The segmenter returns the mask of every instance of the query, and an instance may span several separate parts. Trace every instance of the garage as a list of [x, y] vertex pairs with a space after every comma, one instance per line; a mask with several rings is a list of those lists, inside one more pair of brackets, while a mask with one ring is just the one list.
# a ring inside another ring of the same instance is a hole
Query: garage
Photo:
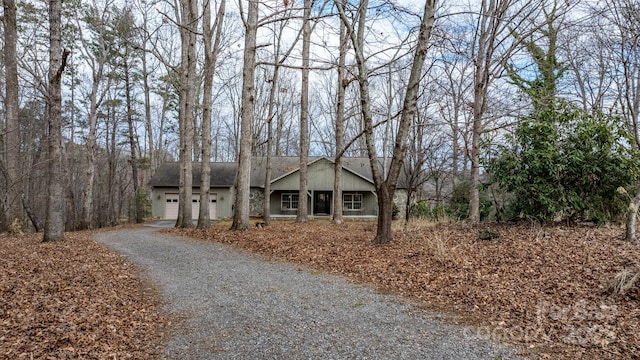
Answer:
[[[170, 194], [168, 193], [164, 195], [166, 200], [165, 205], [165, 219], [169, 219], [173, 220], [178, 218], [178, 214], [179, 194]], [[213, 193], [214, 194], [210, 194], [209, 213], [211, 219], [216, 219], [217, 215], [217, 194]], [[199, 212], [200, 195], [195, 193], [192, 197], [192, 219], [197, 220]]]
[[177, 194], [170, 194], [169, 193], [165, 194], [165, 196], [166, 200], [165, 205], [165, 219], [177, 219], [178, 215], [178, 201], [179, 195]]

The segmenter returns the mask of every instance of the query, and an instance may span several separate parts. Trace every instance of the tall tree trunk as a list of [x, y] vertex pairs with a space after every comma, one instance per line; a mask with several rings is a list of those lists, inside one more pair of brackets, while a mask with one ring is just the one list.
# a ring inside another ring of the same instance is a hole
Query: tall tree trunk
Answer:
[[[363, 51], [367, 1], [363, 1], [360, 6], [359, 22], [357, 33], [350, 29], [351, 42], [354, 48], [356, 61], [358, 69], [358, 79], [360, 90], [360, 101], [365, 130], [365, 139], [375, 187], [378, 198], [378, 219], [377, 232], [373, 242], [378, 245], [392, 241], [391, 225], [393, 206], [392, 200], [406, 153], [408, 137], [410, 126], [417, 110], [417, 101], [422, 71], [435, 18], [435, 10], [436, 0], [427, 0], [425, 5], [412, 65], [394, 146], [391, 162], [387, 176], [383, 178], [378, 160], [376, 156], [373, 134], [373, 124], [370, 101], [368, 74]], [[347, 28], [351, 27], [342, 4], [335, 0], [342, 21]]]
[[275, 116], [276, 100], [276, 93], [278, 85], [279, 70], [280, 66], [278, 60], [280, 46], [280, 42], [277, 41], [276, 49], [274, 58], [275, 60], [274, 70], [269, 95], [268, 114], [267, 121], [267, 144], [266, 165], [264, 189], [263, 220], [266, 226], [270, 225], [271, 221], [270, 213], [271, 213], [270, 201], [271, 191], [271, 167], [273, 148], [273, 120]]
[[133, 105], [133, 100], [131, 94], [132, 90], [130, 68], [128, 60], [128, 54], [126, 54], [124, 60], [125, 94], [127, 114], [126, 115], [128, 127], [128, 136], [130, 151], [130, 163], [132, 171], [132, 178], [134, 197], [133, 203], [134, 219], [135, 223], [143, 223], [143, 212], [141, 206], [140, 198], [139, 179], [138, 168], [137, 145], [136, 147], [137, 138], [134, 132]]
[[627, 215], [627, 219], [625, 236], [625, 240], [631, 242], [637, 242], [636, 232], [636, 228], [638, 211], [640, 207], [640, 181], [636, 189], [635, 196], [631, 199]]
[[505, 20], [506, 11], [509, 7], [511, 1], [503, 0], [482, 0], [480, 18], [477, 31], [477, 38], [474, 43], [476, 55], [474, 61], [475, 65], [474, 74], [474, 96], [472, 120], [471, 149], [470, 159], [471, 163], [469, 202], [469, 222], [480, 222], [480, 201], [479, 196], [480, 176], [479, 172], [480, 166], [480, 137], [483, 130], [483, 122], [486, 109], [486, 100], [491, 79], [492, 65], [494, 61], [494, 53], [496, 49], [497, 34], [502, 30], [502, 25]]
[[[202, 103], [203, 111], [201, 123], [201, 141], [202, 145], [201, 152], [201, 175], [198, 220], [196, 227], [199, 229], [208, 229], [211, 225], [209, 206], [210, 200], [210, 172], [211, 142], [212, 90], [215, 65], [215, 54], [212, 53], [211, 44], [213, 36], [211, 25], [211, 0], [204, 0], [202, 21], [204, 52], [203, 77], [203, 96]], [[224, 6], [224, 1], [222, 7]]]
[[284, 117], [282, 116], [277, 116], [276, 119], [277, 119], [276, 124], [274, 144], [275, 148], [274, 151], [274, 155], [277, 157], [282, 156], [283, 152], [282, 145], [282, 138], [284, 126]]
[[489, 8], [487, 8], [486, 1], [482, 1], [477, 43], [477, 56], [475, 60], [474, 83], [474, 96], [472, 120], [471, 149], [471, 168], [470, 179], [471, 183], [469, 195], [469, 211], [468, 220], [473, 223], [480, 222], [479, 205], [479, 159], [480, 133], [482, 130], [482, 119], [484, 115], [485, 101], [488, 85], [488, 73], [487, 62], [491, 60], [487, 58], [487, 43], [489, 35], [488, 25], [489, 21], [488, 17], [494, 13], [494, 0], [489, 0]]
[[[143, 52], [141, 57], [142, 69], [142, 74], [144, 97], [145, 125], [147, 135], [148, 161], [149, 167], [147, 171], [150, 178], [154, 172], [158, 165], [156, 159], [154, 139], [153, 134], [154, 130], [151, 117], [151, 102], [150, 98], [151, 88], [149, 84], [149, 72], [147, 58], [147, 51]], [[143, 23], [144, 29], [146, 33], [147, 24], [145, 19]], [[146, 39], [144, 45], [146, 49]], [[142, 182], [146, 184], [146, 179]]]
[[65, 216], [64, 177], [62, 166], [62, 128], [61, 105], [61, 79], [69, 52], [68, 50], [62, 50], [62, 31], [61, 22], [62, 0], [49, 0], [49, 17], [50, 39], [48, 77], [49, 81], [47, 92], [48, 122], [48, 145], [49, 149], [48, 158], [48, 197], [43, 242], [64, 240]]
[[196, 75], [196, 56], [195, 49], [197, 25], [197, 0], [181, 0], [181, 45], [180, 92], [179, 96], [180, 100], [179, 120], [180, 136], [180, 172], [179, 195], [179, 212], [176, 227], [188, 228], [193, 227], [192, 214], [192, 193], [193, 179], [192, 168], [194, 132], [193, 128], [195, 79]]
[[205, 0], [203, 14], [203, 24], [204, 46], [205, 57], [204, 70], [203, 107], [202, 132], [202, 154], [199, 215], [197, 226], [198, 229], [206, 229], [210, 227], [211, 223], [209, 210], [210, 196], [210, 170], [211, 148], [211, 124], [213, 93], [213, 78], [220, 49], [221, 35], [223, 28], [223, 21], [225, 13], [225, 0], [222, 0], [217, 12], [214, 28], [215, 28], [215, 40], [213, 44], [213, 49], [211, 43], [213, 36], [211, 25], [210, 0]]
[[374, 244], [384, 244], [390, 242], [392, 238], [393, 203], [393, 192], [395, 191], [395, 187], [392, 189], [383, 185], [376, 190], [378, 209], [378, 218], [377, 223], [376, 236], [373, 241]]
[[308, 200], [307, 196], [308, 188], [307, 170], [308, 166], [309, 140], [309, 101], [310, 45], [311, 29], [310, 22], [311, 0], [304, 0], [302, 62], [301, 96], [300, 111], [300, 152], [299, 156], [300, 160], [299, 177], [299, 196], [296, 223], [305, 223], [308, 219]]
[[98, 68], [94, 73], [92, 87], [90, 95], [89, 124], [89, 132], [87, 136], [85, 148], [86, 148], [86, 158], [87, 162], [85, 174], [86, 178], [83, 191], [80, 229], [89, 229], [92, 227], [93, 207], [95, 173], [96, 169], [95, 162], [96, 140], [98, 109], [99, 102], [98, 98], [99, 84], [104, 64], [101, 60]]
[[[459, 173], [459, 166], [460, 148], [458, 136], [459, 136], [458, 132], [458, 126], [456, 122], [452, 127], [452, 144], [453, 148], [452, 153], [452, 167], [451, 186], [452, 190], [456, 186]], [[457, 123], [457, 110], [457, 108], [454, 112], [454, 118]]]
[[[333, 210], [332, 222], [340, 225], [343, 221], [342, 171], [343, 173], [342, 159], [344, 151], [344, 128], [345, 98], [346, 88], [348, 84], [345, 74], [345, 70], [346, 54], [348, 37], [345, 26], [341, 21], [340, 26], [340, 48], [337, 71], [337, 84], [336, 107], [335, 130], [335, 136], [336, 156], [334, 162]], [[342, 7], [346, 6], [347, 0], [342, 0]]]
[[16, 5], [14, 0], [4, 0], [4, 59], [6, 75], [4, 108], [5, 106], [6, 125], [4, 131], [4, 138], [5, 172], [6, 194], [2, 194], [6, 210], [5, 220], [10, 232], [19, 233], [24, 231], [23, 213], [21, 203], [21, 183], [19, 179], [20, 137], [18, 117], [19, 111], [19, 102], [17, 56], [17, 41]]
[[[474, 113], [472, 131], [471, 158], [471, 166], [470, 181], [471, 183], [469, 197], [469, 213], [468, 220], [473, 223], [476, 223], [480, 221], [479, 205], [479, 187], [480, 183], [479, 172], [480, 137], [480, 133], [482, 130], [481, 121], [482, 123], [482, 114], [475, 109], [474, 108]], [[479, 97], [476, 97], [476, 101], [485, 101]]]
[[[96, 137], [97, 107], [95, 104], [95, 97], [92, 89], [92, 93], [90, 96], [91, 100], [89, 119], [89, 127], [90, 127], [86, 142], [86, 157], [87, 163], [85, 172], [86, 178], [83, 191], [80, 229], [90, 229], [92, 226], [93, 204], [93, 193], [95, 173], [95, 159]], [[97, 84], [94, 83], [93, 87], [97, 88]]]
[[106, 221], [108, 225], [117, 225], [118, 215], [116, 209], [116, 197], [115, 199], [117, 168], [117, 134], [118, 122], [116, 119], [116, 112], [114, 108], [110, 106], [108, 117], [110, 121], [107, 125], [108, 129], [110, 124], [112, 126], [111, 131], [107, 135], [110, 150], [108, 156], [109, 177], [108, 180], [108, 199], [107, 219]]
[[[161, 110], [159, 118], [160, 118], [160, 123], [158, 127], [159, 131], [158, 132], [158, 139], [156, 143], [158, 144], [158, 150], [162, 149], [164, 145], [164, 133], [163, 129], [167, 121], [167, 115], [170, 106], [170, 102], [168, 93], [171, 86], [168, 82], [164, 82], [161, 90], [163, 95], [162, 100]], [[159, 165], [165, 161], [166, 156], [164, 151], [158, 151], [156, 159], [156, 165]]]
[[245, 27], [245, 40], [243, 73], [240, 140], [240, 146], [238, 160], [238, 170], [236, 178], [236, 193], [233, 212], [233, 220], [231, 229], [236, 230], [249, 230], [250, 203], [250, 185], [252, 142], [252, 128], [254, 117], [255, 96], [254, 91], [254, 86], [256, 54], [256, 39], [258, 23], [258, 0], [248, 0], [249, 5]]

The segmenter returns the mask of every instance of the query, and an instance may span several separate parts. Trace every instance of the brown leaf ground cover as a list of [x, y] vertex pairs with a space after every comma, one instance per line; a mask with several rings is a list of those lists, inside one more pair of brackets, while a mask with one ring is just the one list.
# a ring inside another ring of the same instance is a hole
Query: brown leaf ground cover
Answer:
[[[168, 229], [172, 233], [226, 243], [280, 260], [284, 260], [347, 276], [355, 281], [372, 284], [382, 290], [414, 298], [429, 308], [445, 310], [457, 314], [460, 321], [474, 325], [478, 334], [520, 345], [525, 349], [523, 354], [540, 358], [640, 359], [640, 298], [636, 288], [625, 296], [608, 296], [605, 289], [618, 271], [640, 266], [640, 246], [621, 241], [622, 231], [616, 228], [608, 228], [486, 224], [475, 226], [460, 224], [448, 224], [397, 232], [392, 243], [380, 247], [370, 244], [375, 228], [374, 223], [318, 224], [299, 224], [277, 222], [270, 227], [243, 232], [230, 232], [227, 225], [219, 225], [207, 231]], [[478, 240], [479, 232], [488, 227], [499, 232], [501, 236], [498, 240]]]
[[93, 241], [89, 232], [66, 233], [66, 241], [41, 244], [41, 234], [17, 236], [0, 235], [0, 359], [146, 359], [158, 357], [167, 322], [159, 310], [158, 297], [151, 285], [140, 280], [135, 268], [118, 255]]

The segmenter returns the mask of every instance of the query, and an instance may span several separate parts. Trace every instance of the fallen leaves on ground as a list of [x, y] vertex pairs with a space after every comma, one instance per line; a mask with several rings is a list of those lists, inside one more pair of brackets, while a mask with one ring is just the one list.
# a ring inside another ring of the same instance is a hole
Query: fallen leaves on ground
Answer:
[[[343, 274], [356, 281], [373, 284], [380, 289], [416, 299], [428, 308], [445, 310], [459, 315], [461, 321], [474, 325], [478, 335], [522, 345], [526, 355], [543, 358], [640, 359], [640, 301], [637, 291], [625, 296], [608, 296], [605, 290], [617, 272], [627, 268], [637, 268], [640, 263], [640, 246], [621, 241], [623, 231], [618, 228], [570, 227], [547, 227], [506, 224], [482, 224], [475, 226], [463, 224], [447, 224], [395, 233], [393, 242], [382, 246], [371, 245], [376, 225], [372, 223], [318, 224], [298, 224], [276, 221], [273, 226], [236, 233], [217, 226], [209, 230], [183, 229], [167, 229], [172, 233], [230, 244], [277, 259], [308, 265], [332, 273]], [[499, 232], [501, 238], [493, 240], [478, 240], [479, 232], [488, 227]]]
[[141, 281], [135, 268], [124, 260], [121, 256], [94, 242], [89, 232], [67, 233], [64, 242], [40, 243], [41, 234], [16, 236], [0, 235], [0, 359], [146, 359], [158, 357], [166, 322], [158, 309], [157, 297], [152, 285]]

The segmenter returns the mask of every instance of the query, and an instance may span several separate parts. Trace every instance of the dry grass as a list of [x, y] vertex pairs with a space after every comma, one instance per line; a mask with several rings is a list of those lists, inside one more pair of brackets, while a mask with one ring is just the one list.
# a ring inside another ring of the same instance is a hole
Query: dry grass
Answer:
[[434, 236], [430, 237], [426, 242], [428, 248], [436, 259], [441, 261], [445, 261], [456, 255], [452, 253], [453, 247], [452, 249], [451, 239], [442, 234], [434, 234]]
[[395, 232], [409, 232], [422, 230], [434, 227], [435, 226], [443, 224], [451, 224], [455, 222], [452, 218], [448, 217], [441, 218], [437, 220], [430, 219], [425, 217], [426, 218], [413, 218], [407, 223], [403, 220], [395, 220], [392, 225], [392, 230]]
[[632, 289], [637, 287], [640, 283], [640, 270], [625, 269], [620, 272], [616, 274], [609, 286], [608, 291], [609, 295], [625, 295]]

